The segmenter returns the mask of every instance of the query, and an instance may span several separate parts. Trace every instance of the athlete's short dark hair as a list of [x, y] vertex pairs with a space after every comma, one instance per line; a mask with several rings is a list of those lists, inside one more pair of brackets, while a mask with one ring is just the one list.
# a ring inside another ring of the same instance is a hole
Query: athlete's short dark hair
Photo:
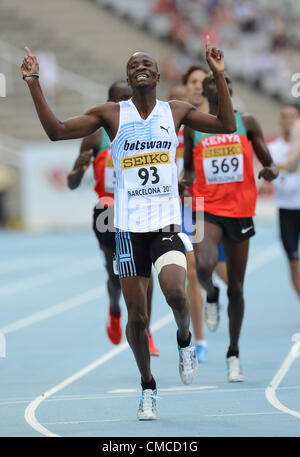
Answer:
[[[206, 92], [207, 86], [209, 85], [211, 81], [214, 81], [214, 76], [212, 72], [209, 72], [205, 78], [204, 79], [202, 83], [203, 91], [204, 95]], [[227, 83], [228, 84], [230, 84], [232, 82], [231, 77], [227, 74], [229, 73], [224, 72], [224, 76]]]
[[201, 64], [196, 64], [189, 66], [185, 72], [181, 75], [181, 81], [183, 85], [186, 85], [188, 82], [190, 75], [195, 71], [201, 71], [206, 74], [210, 73], [209, 72], [208, 68]]
[[127, 85], [127, 83], [126, 81], [121, 79], [121, 80], [116, 81], [109, 87], [108, 92], [108, 100], [111, 101], [115, 99], [115, 92], [119, 87], [120, 86]]
[[128, 69], [129, 63], [131, 59], [135, 54], [139, 54], [139, 53], [147, 55], [154, 63], [156, 68], [157, 72], [159, 72], [158, 65], [157, 61], [152, 56], [146, 52], [142, 51], [138, 51], [136, 52], [131, 56], [127, 62], [126, 67], [126, 73], [128, 76]]

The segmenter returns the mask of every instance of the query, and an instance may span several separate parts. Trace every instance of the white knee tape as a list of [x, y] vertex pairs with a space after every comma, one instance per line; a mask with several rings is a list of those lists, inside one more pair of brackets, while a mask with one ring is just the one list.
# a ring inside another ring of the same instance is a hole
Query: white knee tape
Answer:
[[175, 264], [182, 267], [186, 270], [187, 269], [187, 265], [186, 258], [185, 254], [179, 251], [170, 251], [162, 255], [158, 258], [154, 264], [154, 265], [159, 275], [163, 267], [171, 264]]

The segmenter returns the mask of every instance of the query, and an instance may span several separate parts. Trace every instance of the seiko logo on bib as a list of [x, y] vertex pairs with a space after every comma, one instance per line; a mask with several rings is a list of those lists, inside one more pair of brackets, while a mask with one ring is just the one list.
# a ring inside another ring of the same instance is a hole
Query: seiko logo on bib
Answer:
[[228, 145], [212, 147], [203, 149], [203, 158], [220, 157], [229, 156], [233, 156], [238, 155], [243, 153], [242, 147], [241, 144], [236, 144], [232, 145]]
[[124, 170], [137, 167], [141, 167], [153, 165], [162, 165], [171, 163], [169, 153], [168, 151], [163, 151], [165, 152], [149, 153], [135, 155], [121, 158], [122, 168]]

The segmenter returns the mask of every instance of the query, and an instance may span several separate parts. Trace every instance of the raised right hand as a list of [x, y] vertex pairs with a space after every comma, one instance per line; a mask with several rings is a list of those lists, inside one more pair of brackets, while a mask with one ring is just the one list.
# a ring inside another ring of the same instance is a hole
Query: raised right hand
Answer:
[[[32, 73], [39, 73], [39, 67], [38, 63], [37, 58], [33, 56], [29, 48], [25, 46], [26, 55], [25, 56], [22, 63], [21, 68], [22, 75]], [[25, 79], [28, 83], [33, 80], [37, 78], [35, 77], [29, 77]]]

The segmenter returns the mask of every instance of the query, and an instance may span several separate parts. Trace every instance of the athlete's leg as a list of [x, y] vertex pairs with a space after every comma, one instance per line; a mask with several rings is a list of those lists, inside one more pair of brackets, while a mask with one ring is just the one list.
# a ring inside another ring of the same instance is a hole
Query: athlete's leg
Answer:
[[158, 274], [159, 283], [166, 300], [173, 312], [177, 326], [177, 339], [179, 355], [179, 373], [184, 384], [189, 384], [193, 381], [197, 368], [197, 361], [195, 352], [195, 348], [191, 345], [191, 334], [189, 330], [190, 317], [187, 305], [187, 297], [185, 288], [186, 274], [186, 260], [184, 243], [178, 233], [170, 232], [164, 230], [159, 233], [153, 234], [151, 242], [151, 257]]
[[128, 320], [126, 328], [126, 336], [129, 344], [133, 352], [142, 378], [142, 382], [149, 383], [153, 379], [150, 368], [150, 358], [148, 337], [147, 328], [148, 321], [147, 306], [147, 291], [149, 282], [149, 278], [140, 276], [132, 276], [134, 277], [121, 278], [121, 282], [122, 290], [128, 313]]
[[162, 268], [158, 276], [160, 286], [168, 304], [172, 309], [178, 329], [178, 336], [181, 341], [188, 341], [190, 338], [189, 326], [190, 322], [190, 317], [187, 304], [187, 299], [185, 289], [186, 272], [185, 268], [175, 264], [169, 264]]
[[177, 340], [179, 356], [179, 371], [181, 379], [184, 384], [191, 384], [196, 374], [198, 364], [195, 349], [191, 344], [191, 334], [189, 330], [190, 317], [187, 305], [187, 298], [185, 290], [186, 268], [186, 263], [184, 254], [180, 252], [179, 254], [183, 256], [184, 263], [180, 264], [170, 263], [157, 270], [159, 274], [158, 276], [162, 291], [164, 293], [166, 300], [173, 312], [177, 326]]
[[156, 383], [151, 373], [149, 343], [147, 328], [148, 324], [147, 299], [147, 294], [152, 262], [149, 253], [149, 247], [147, 234], [127, 232], [116, 229], [116, 262], [119, 274], [122, 290], [126, 305], [128, 314], [128, 319], [126, 327], [126, 336], [129, 344], [133, 352], [141, 377], [142, 394], [137, 414], [138, 420], [151, 420], [157, 417], [155, 405], [156, 389]]
[[[194, 244], [194, 248], [196, 260], [196, 265], [199, 282], [207, 292], [207, 300], [213, 302], [215, 298], [217, 298], [218, 293], [212, 279], [212, 274], [217, 264], [218, 258], [218, 247], [222, 237], [222, 229], [217, 225], [207, 221], [204, 221], [204, 236], [202, 241]], [[196, 229], [197, 231], [197, 224]]]
[[204, 305], [203, 298], [202, 289], [198, 279], [196, 267], [195, 256], [194, 251], [190, 251], [186, 253], [187, 263], [187, 293], [188, 299], [187, 301], [193, 326], [194, 344], [196, 352], [196, 356], [199, 363], [204, 362], [206, 358], [207, 348], [207, 343], [204, 336], [203, 323], [203, 309]]
[[218, 262], [216, 266], [215, 271], [221, 280], [222, 280], [226, 285], [228, 281], [227, 274], [227, 269], [225, 256], [223, 247], [223, 243], [222, 242], [219, 244], [218, 251]]
[[115, 250], [110, 247], [103, 245], [100, 242], [100, 247], [104, 254], [106, 262], [106, 269], [108, 274], [107, 287], [108, 292], [109, 296], [109, 306], [108, 319], [106, 325], [106, 329], [107, 335], [110, 340], [113, 344], [119, 344], [122, 339], [121, 310], [119, 303], [120, 302], [121, 288], [119, 277], [114, 273], [113, 268], [113, 259]]
[[229, 328], [230, 343], [228, 350], [228, 356], [233, 355], [238, 356], [239, 347], [238, 345], [244, 312], [244, 303], [243, 286], [248, 256], [249, 244], [249, 239], [241, 242], [236, 242], [224, 236], [223, 240], [227, 266], [228, 278], [228, 287], [227, 292], [229, 301], [228, 306]]
[[291, 278], [294, 288], [300, 298], [300, 277], [299, 264], [299, 260], [297, 259], [295, 260], [291, 260], [289, 261], [290, 273]]
[[281, 240], [287, 256], [289, 261], [290, 275], [293, 285], [299, 297], [300, 295], [300, 283], [299, 260], [298, 247], [300, 231], [300, 212], [291, 210], [279, 209], [279, 219]]
[[158, 348], [156, 346], [152, 335], [150, 331], [151, 314], [152, 310], [152, 305], [153, 285], [153, 277], [152, 272], [149, 281], [147, 292], [147, 316], [148, 314], [147, 328], [149, 343], [149, 348], [151, 357], [152, 356], [156, 356], [156, 357], [160, 356], [160, 352]]
[[152, 304], [153, 286], [153, 277], [152, 272], [149, 280], [147, 292], [147, 316], [148, 314], [147, 329], [148, 333], [150, 333], [150, 324], [151, 318]]
[[110, 301], [110, 311], [112, 315], [116, 317], [120, 316], [121, 312], [119, 302], [120, 302], [121, 288], [119, 277], [114, 273], [113, 267], [113, 263], [114, 249], [110, 248], [106, 246], [100, 245], [105, 257], [106, 263], [106, 269], [108, 274], [107, 287], [108, 292]]
[[121, 285], [118, 277], [113, 270], [113, 259], [116, 247], [115, 244], [115, 234], [107, 229], [109, 225], [103, 225], [102, 222], [113, 217], [113, 207], [105, 208], [97, 205], [94, 209], [93, 216], [93, 230], [98, 241], [99, 246], [103, 253], [105, 258], [105, 266], [108, 274], [107, 287], [110, 303], [110, 310], [112, 315], [116, 317], [120, 316], [120, 308], [119, 303], [121, 291]]
[[120, 344], [122, 337], [121, 314], [120, 304], [119, 306], [121, 291], [121, 285], [118, 277], [113, 270], [113, 260], [115, 249], [115, 237], [113, 232], [107, 230], [107, 226], [103, 227], [101, 222], [103, 218], [109, 218], [112, 213], [113, 208], [100, 208], [96, 206], [94, 209], [93, 220], [93, 230], [98, 241], [99, 246], [103, 253], [105, 258], [105, 265], [108, 276], [107, 283], [107, 289], [109, 297], [109, 304], [108, 319], [106, 325], [106, 330], [108, 337], [113, 344]]
[[188, 305], [190, 313], [193, 326], [195, 340], [204, 340], [203, 325], [203, 299], [201, 286], [197, 276], [195, 256], [194, 251], [186, 252], [187, 264], [187, 287]]
[[226, 284], [228, 283], [227, 269], [226, 262], [224, 261], [218, 261], [217, 265], [216, 266], [215, 271], [221, 280]]

